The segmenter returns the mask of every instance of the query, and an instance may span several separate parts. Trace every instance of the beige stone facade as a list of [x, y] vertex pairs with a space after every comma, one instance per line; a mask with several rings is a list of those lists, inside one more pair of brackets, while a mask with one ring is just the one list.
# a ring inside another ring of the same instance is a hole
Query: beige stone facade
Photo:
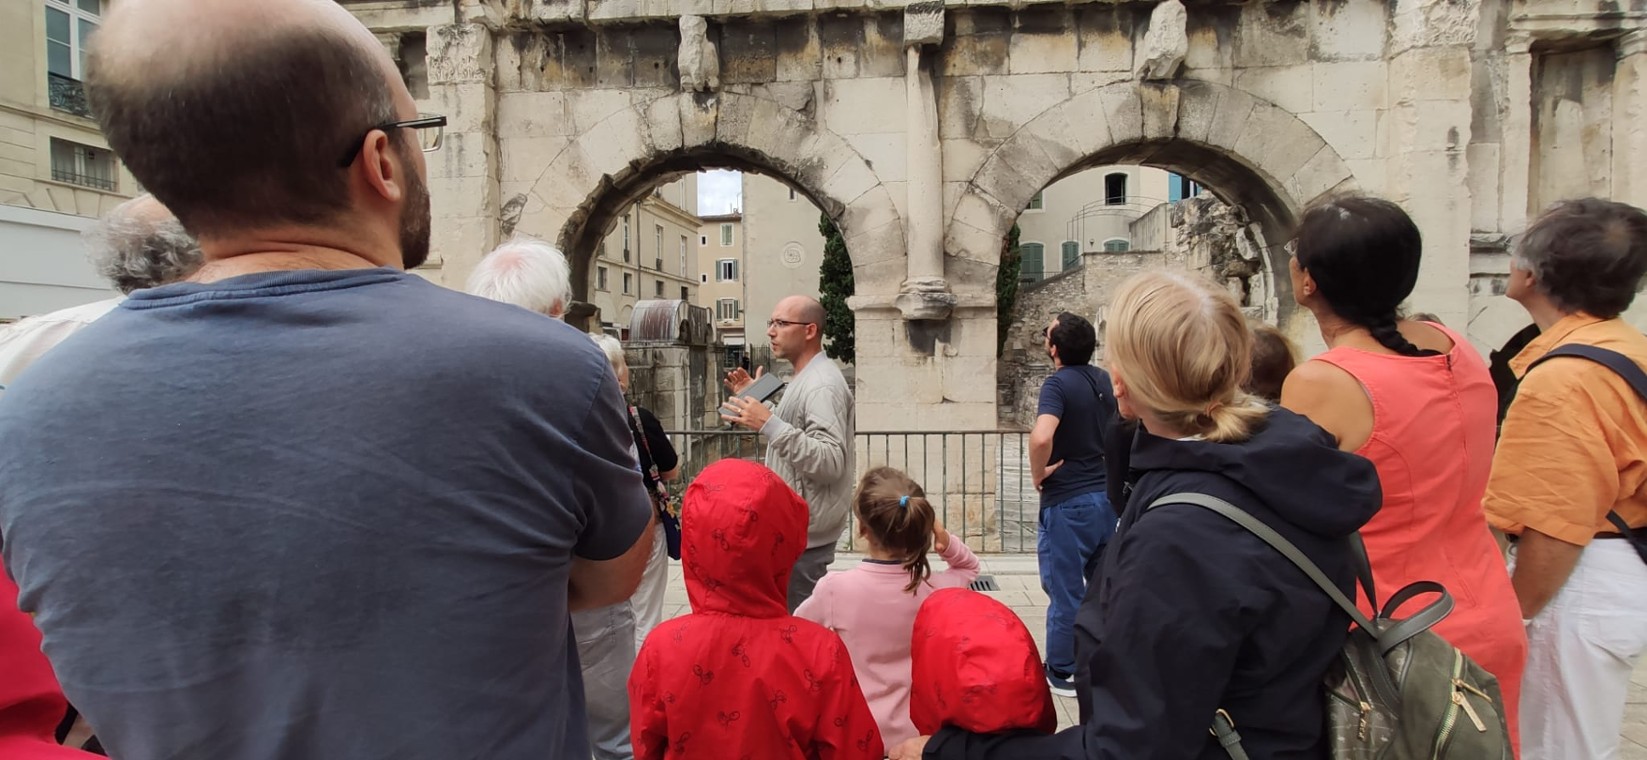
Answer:
[[698, 232], [699, 291], [695, 304], [710, 309], [718, 343], [734, 348], [746, 346], [745, 314], [747, 299], [745, 248], [742, 215], [738, 213], [702, 216]]
[[85, 261], [78, 233], [93, 219], [136, 192], [137, 185], [115, 158], [89, 115], [82, 88], [84, 43], [90, 39], [109, 3], [96, 0], [5, 0], [0, 3], [0, 253], [0, 320], [8, 320], [109, 297], [109, 287]]
[[769, 346], [765, 325], [778, 301], [789, 295], [806, 295], [816, 298], [819, 294], [819, 273], [822, 260], [824, 239], [818, 228], [821, 213], [804, 195], [777, 180], [746, 172], [743, 176], [743, 229], [745, 236], [747, 321], [752, 327], [746, 334], [751, 347]]
[[1082, 255], [1088, 252], [1130, 250], [1139, 247], [1133, 239], [1131, 226], [1134, 221], [1170, 199], [1170, 181], [1181, 177], [1157, 168], [1134, 165], [1119, 165], [1090, 169], [1053, 182], [1033, 197], [1019, 218], [1022, 280], [1037, 281], [1078, 265]]
[[1310, 347], [1320, 339], [1292, 300], [1281, 245], [1303, 205], [1323, 193], [1358, 189], [1391, 197], [1412, 211], [1428, 249], [1412, 306], [1464, 327], [1483, 350], [1527, 320], [1502, 304], [1503, 240], [1553, 197], [1596, 192], [1639, 205], [1647, 201], [1646, 36], [1639, 11], [1601, 0], [1319, 0], [1178, 6], [1053, 1], [715, 0], [344, 0], [385, 41], [413, 51], [404, 68], [427, 73], [428, 107], [452, 117], [448, 154], [432, 166], [441, 281], [457, 282], [502, 232], [516, 228], [556, 240], [572, 256], [578, 299], [589, 300], [596, 251], [628, 205], [680, 172], [712, 167], [752, 170], [783, 178], [838, 222], [855, 268], [859, 418], [902, 429], [986, 429], [996, 425], [994, 280], [1002, 239], [1035, 195], [1056, 180], [1099, 165], [1142, 164], [1180, 173], [1242, 210], [1263, 255], [1267, 295], [1284, 327]]
[[599, 329], [627, 339], [635, 304], [643, 300], [680, 300], [696, 304], [698, 287], [699, 220], [696, 214], [696, 176], [688, 175], [651, 192], [620, 214], [612, 232], [597, 246], [595, 260], [590, 264], [592, 280], [586, 301], [597, 310]]

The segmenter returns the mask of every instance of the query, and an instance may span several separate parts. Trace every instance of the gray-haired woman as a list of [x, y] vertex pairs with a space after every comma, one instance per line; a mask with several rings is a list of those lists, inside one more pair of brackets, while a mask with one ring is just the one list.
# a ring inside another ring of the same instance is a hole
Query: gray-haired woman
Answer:
[[[631, 402], [629, 406], [631, 417], [631, 427], [645, 484], [649, 492], [658, 493], [662, 482], [672, 481], [680, 475], [679, 457], [658, 420], [652, 412]], [[637, 650], [647, 635], [662, 619], [669, 561], [665, 531], [661, 518], [654, 527], [653, 549], [639, 586], [630, 601], [635, 617], [635, 638]], [[606, 353], [627, 400], [630, 389], [630, 374], [621, 344], [616, 338], [603, 334], [590, 337]]]

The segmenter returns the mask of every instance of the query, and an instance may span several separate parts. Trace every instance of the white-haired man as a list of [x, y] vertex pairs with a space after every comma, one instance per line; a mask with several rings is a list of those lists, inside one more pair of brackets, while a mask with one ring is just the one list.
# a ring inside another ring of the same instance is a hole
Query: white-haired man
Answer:
[[[572, 618], [584, 683], [590, 735], [596, 760], [619, 760], [632, 757], [626, 684], [642, 639], [660, 621], [668, 568], [667, 546], [661, 525], [654, 525], [654, 544], [639, 587], [630, 601], [573, 613]], [[517, 236], [485, 256], [468, 279], [467, 288], [471, 294], [514, 305], [561, 320], [571, 300], [570, 270], [564, 255], [556, 247], [535, 238]], [[605, 336], [591, 336], [606, 355], [622, 390], [628, 391], [628, 373], [620, 344]], [[653, 488], [645, 452], [636, 448], [647, 489]], [[659, 469], [676, 469], [672, 447], [668, 459], [658, 464]], [[640, 423], [631, 413], [631, 434]]]
[[84, 233], [88, 256], [97, 269], [122, 295], [33, 317], [0, 330], [0, 390], [43, 354], [118, 306], [134, 290], [156, 287], [186, 278], [201, 266], [203, 256], [196, 242], [163, 204], [147, 193], [119, 204]]
[[466, 290], [474, 295], [518, 306], [561, 320], [571, 300], [570, 269], [563, 252], [543, 241], [525, 236], [517, 236], [499, 246], [483, 258], [469, 277]]

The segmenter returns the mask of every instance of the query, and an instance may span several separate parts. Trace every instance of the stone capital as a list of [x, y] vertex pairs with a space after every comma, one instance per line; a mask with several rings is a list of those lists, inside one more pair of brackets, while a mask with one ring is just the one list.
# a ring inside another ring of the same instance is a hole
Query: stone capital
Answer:
[[935, 45], [942, 43], [944, 36], [945, 13], [943, 0], [918, 0], [907, 5], [904, 10], [903, 39], [905, 46]]
[[489, 29], [483, 25], [470, 23], [430, 27], [427, 34], [427, 63], [429, 84], [490, 83], [494, 66], [492, 57], [493, 37]]
[[1636, 30], [1623, 35], [1619, 40], [1617, 47], [1617, 58], [1622, 59], [1647, 53], [1647, 30]]
[[922, 277], [907, 279], [902, 285], [894, 303], [906, 320], [938, 320], [947, 319], [957, 303], [958, 299], [950, 290], [948, 284], [943, 278]]
[[1534, 40], [1531, 35], [1523, 33], [1511, 34], [1505, 41], [1504, 46], [1506, 54], [1511, 55], [1529, 55]]

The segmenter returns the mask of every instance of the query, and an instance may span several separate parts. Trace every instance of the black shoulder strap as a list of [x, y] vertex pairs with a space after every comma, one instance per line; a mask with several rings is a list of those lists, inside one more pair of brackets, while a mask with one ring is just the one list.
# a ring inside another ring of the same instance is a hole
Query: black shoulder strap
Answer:
[[1564, 357], [1573, 357], [1584, 358], [1607, 367], [1624, 379], [1643, 400], [1647, 402], [1647, 374], [1633, 361], [1622, 354], [1611, 350], [1583, 344], [1565, 344], [1557, 347], [1533, 363], [1528, 371], [1553, 358]]
[[[1527, 372], [1554, 357], [1575, 357], [1587, 359], [1607, 367], [1624, 379], [1643, 401], [1647, 401], [1647, 374], [1633, 361], [1624, 355], [1611, 350], [1583, 344], [1566, 344], [1557, 347], [1531, 364]], [[1607, 519], [1611, 524], [1633, 543], [1643, 540], [1616, 511], [1608, 510]], [[1637, 550], [1647, 562], [1647, 549], [1637, 543]]]

